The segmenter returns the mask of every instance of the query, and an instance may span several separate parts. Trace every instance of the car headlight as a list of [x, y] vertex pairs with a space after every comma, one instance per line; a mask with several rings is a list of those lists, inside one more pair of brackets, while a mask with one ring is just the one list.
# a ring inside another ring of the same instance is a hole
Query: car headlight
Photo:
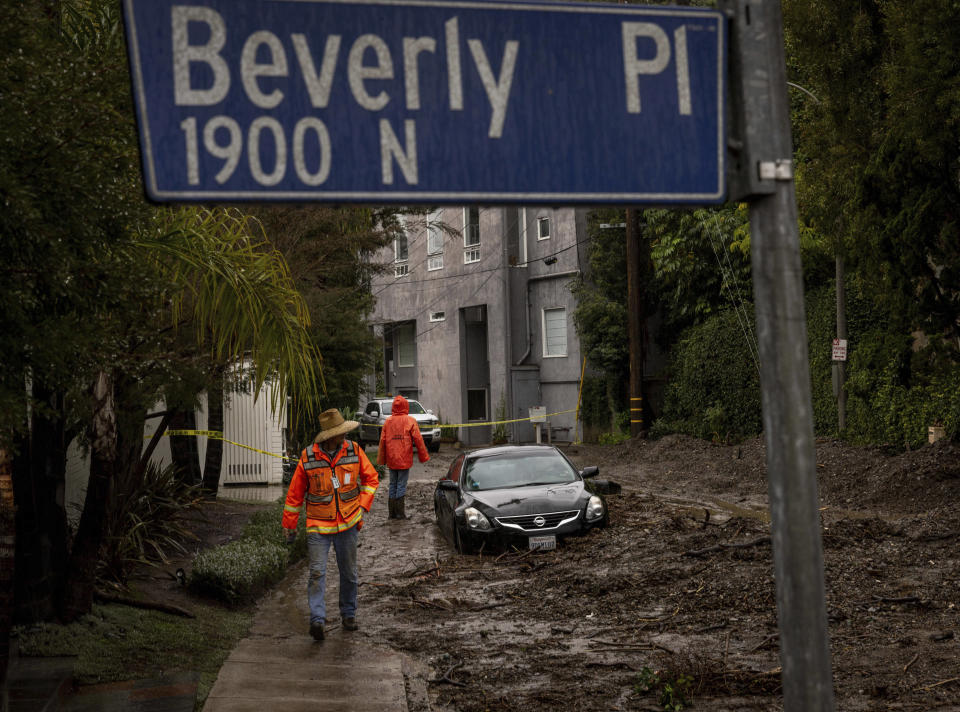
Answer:
[[483, 513], [473, 507], [469, 507], [464, 510], [464, 513], [468, 526], [473, 529], [484, 530], [488, 530], [492, 528], [490, 523]]
[[604, 511], [604, 504], [602, 499], [598, 496], [595, 495], [590, 497], [587, 505], [585, 514], [587, 521], [594, 521], [603, 517]]

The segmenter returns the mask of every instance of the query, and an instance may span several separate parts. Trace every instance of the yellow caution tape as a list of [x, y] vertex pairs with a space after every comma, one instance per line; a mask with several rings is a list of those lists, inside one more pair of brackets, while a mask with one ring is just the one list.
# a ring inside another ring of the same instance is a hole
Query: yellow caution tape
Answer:
[[[467, 427], [477, 427], [528, 421], [532, 419], [530, 417], [506, 420], [483, 422], [476, 422], [453, 424], [438, 424], [432, 427], [444, 429]], [[547, 414], [541, 417], [545, 418], [556, 415], [576, 412], [575, 408]], [[371, 423], [367, 424], [362, 424], [362, 426], [369, 427], [383, 427], [383, 425]]]
[[[229, 444], [256, 452], [262, 454], [287, 460], [298, 462], [299, 458], [294, 458], [283, 455], [270, 452], [256, 448], [224, 438], [222, 431], [198, 430], [167, 430], [163, 436], [205, 436], [212, 439], [217, 439]], [[145, 436], [146, 440], [153, 436]]]
[[[222, 431], [202, 430], [167, 430], [163, 436], [203, 436], [213, 439], [217, 439], [229, 444], [269, 456], [292, 461], [299, 461], [299, 457], [294, 458], [266, 451], [224, 438]], [[467, 427], [478, 427], [529, 421], [530, 417], [514, 419], [484, 422], [477, 422], [454, 424], [439, 424], [433, 427], [444, 429]], [[540, 416], [545, 418], [557, 415], [576, 412], [577, 409], [569, 409]], [[384, 427], [378, 424], [367, 424], [373, 427]], [[153, 436], [144, 436], [148, 439]]]

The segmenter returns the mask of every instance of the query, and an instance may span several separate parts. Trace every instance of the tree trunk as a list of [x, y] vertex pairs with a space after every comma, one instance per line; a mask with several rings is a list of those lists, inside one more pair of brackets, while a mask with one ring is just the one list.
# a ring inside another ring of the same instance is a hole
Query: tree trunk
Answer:
[[[187, 485], [195, 485], [201, 482], [201, 475], [197, 439], [197, 435], [171, 435], [170, 440], [171, 456], [176, 472], [176, 476]], [[170, 425], [170, 430], [196, 430], [196, 413], [192, 408], [188, 410], [182, 409], [175, 409]]]
[[9, 663], [9, 645], [14, 605], [15, 557], [15, 503], [12, 476], [12, 465], [8, 450], [0, 444], [0, 697], [0, 709], [6, 710], [8, 705], [6, 680]]
[[95, 585], [96, 568], [103, 536], [105, 517], [112, 483], [115, 476], [117, 449], [117, 426], [113, 395], [113, 380], [109, 374], [101, 370], [93, 387], [94, 407], [90, 441], [90, 474], [84, 506], [69, 562], [66, 586], [61, 613], [62, 619], [66, 622], [72, 621], [91, 610]]
[[63, 413], [64, 395], [35, 380], [30, 386], [34, 400], [45, 407], [32, 409], [29, 432], [23, 439], [18, 454], [12, 459], [14, 494], [19, 506], [16, 513], [16, 529], [19, 534], [16, 565], [18, 572], [15, 591], [15, 619], [25, 622], [49, 620], [55, 617], [57, 602], [62, 593], [66, 570], [68, 538], [65, 503], [66, 431]]
[[[222, 439], [210, 437], [207, 442], [203, 474], [203, 488], [208, 499], [215, 499], [217, 496], [222, 467], [223, 445]], [[223, 432], [224, 416], [224, 399], [223, 376], [220, 372], [216, 371], [207, 392], [208, 396], [208, 430]]]

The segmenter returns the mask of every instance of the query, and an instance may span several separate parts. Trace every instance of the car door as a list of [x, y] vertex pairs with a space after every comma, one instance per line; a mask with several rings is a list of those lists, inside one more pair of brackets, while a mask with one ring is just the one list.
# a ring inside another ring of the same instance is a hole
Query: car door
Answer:
[[375, 402], [370, 402], [366, 407], [365, 411], [361, 418], [361, 439], [368, 443], [374, 444], [379, 442], [380, 432], [376, 425], [378, 419], [380, 414], [379, 403]]

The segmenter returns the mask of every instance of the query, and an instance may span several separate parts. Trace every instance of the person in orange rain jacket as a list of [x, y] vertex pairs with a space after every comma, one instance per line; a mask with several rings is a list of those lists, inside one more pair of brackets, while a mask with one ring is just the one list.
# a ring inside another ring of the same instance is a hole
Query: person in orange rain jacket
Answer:
[[417, 422], [409, 413], [409, 402], [401, 395], [397, 395], [393, 401], [391, 414], [382, 427], [377, 459], [378, 464], [386, 465], [389, 470], [389, 519], [406, 519], [405, 508], [405, 495], [409, 473], [413, 460], [413, 447], [416, 446], [419, 460], [422, 464], [430, 459]]
[[325, 633], [326, 613], [324, 592], [326, 568], [330, 546], [334, 548], [340, 576], [339, 587], [339, 606], [343, 630], [357, 630], [356, 614], [359, 583], [357, 560], [358, 533], [363, 524], [363, 514], [370, 510], [379, 481], [377, 470], [357, 443], [345, 439], [345, 435], [359, 426], [357, 421], [345, 421], [337, 409], [329, 409], [319, 415], [320, 430], [313, 443], [302, 452], [288, 489], [282, 519], [288, 542], [294, 541], [302, 503], [306, 500], [305, 514], [309, 562], [308, 599], [310, 610], [310, 635], [316, 640], [323, 640]]

